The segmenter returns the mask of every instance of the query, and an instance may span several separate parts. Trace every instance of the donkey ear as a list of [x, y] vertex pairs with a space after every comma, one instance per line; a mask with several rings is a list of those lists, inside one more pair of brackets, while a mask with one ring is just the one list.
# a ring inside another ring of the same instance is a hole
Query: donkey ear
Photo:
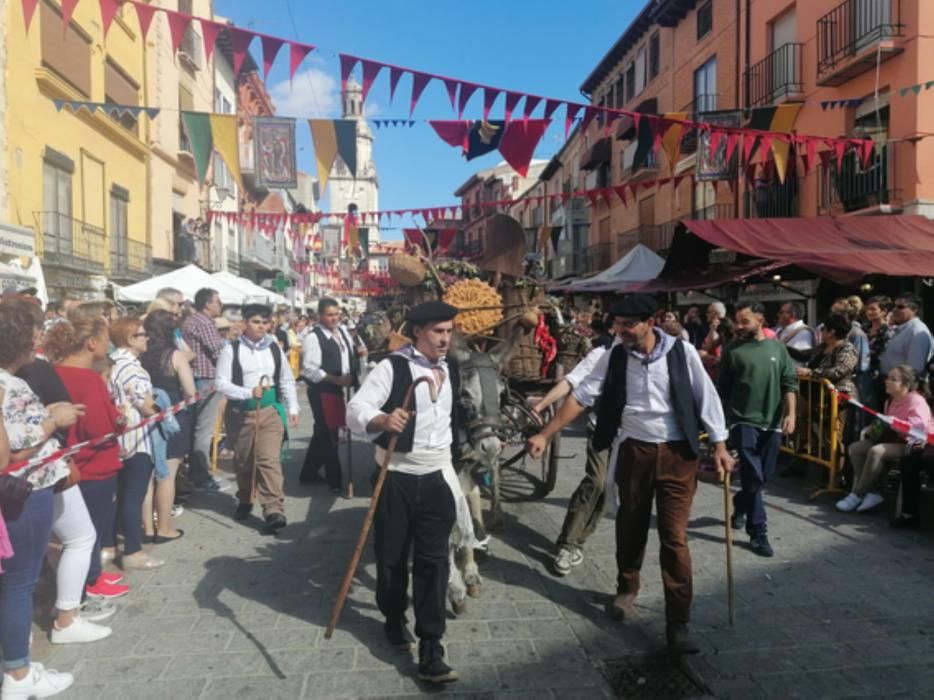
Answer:
[[459, 336], [454, 335], [450, 346], [449, 353], [458, 363], [463, 363], [469, 360], [471, 351]]
[[520, 325], [516, 324], [507, 339], [499, 343], [488, 353], [491, 359], [501, 372], [509, 361], [519, 342], [524, 333]]

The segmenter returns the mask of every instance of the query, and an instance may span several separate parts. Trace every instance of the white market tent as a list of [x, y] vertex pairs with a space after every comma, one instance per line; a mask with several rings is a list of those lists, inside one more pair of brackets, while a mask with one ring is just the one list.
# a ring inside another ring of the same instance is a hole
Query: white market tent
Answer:
[[588, 292], [627, 291], [631, 287], [656, 279], [665, 265], [665, 260], [643, 244], [637, 244], [634, 248], [607, 269], [589, 278], [574, 281], [559, 287], [564, 292]]
[[136, 303], [146, 303], [155, 299], [158, 291], [166, 287], [175, 288], [182, 292], [186, 300], [193, 301], [195, 293], [201, 288], [212, 288], [218, 291], [223, 304], [242, 304], [247, 301], [252, 301], [251, 297], [238, 288], [231, 285], [224, 281], [213, 276], [196, 265], [191, 264], [158, 276], [115, 290], [116, 301]]
[[291, 305], [289, 299], [282, 295], [278, 294], [272, 290], [265, 288], [247, 279], [225, 271], [221, 271], [212, 273], [212, 277], [238, 289], [248, 297], [250, 301], [278, 305]]

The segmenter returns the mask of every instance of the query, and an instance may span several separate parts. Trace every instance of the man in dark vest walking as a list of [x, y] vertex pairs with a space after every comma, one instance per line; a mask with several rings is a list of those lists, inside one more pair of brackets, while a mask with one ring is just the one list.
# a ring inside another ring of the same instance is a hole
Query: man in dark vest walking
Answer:
[[[405, 618], [409, 572], [409, 558], [412, 551], [413, 599], [416, 634], [419, 638], [418, 679], [439, 683], [457, 680], [457, 675], [445, 662], [441, 640], [445, 630], [445, 605], [449, 574], [448, 548], [452, 527], [461, 523], [456, 503], [463, 497], [452, 463], [453, 435], [452, 414], [459, 391], [458, 371], [446, 358], [450, 345], [456, 308], [440, 302], [430, 302], [414, 307], [407, 316], [413, 342], [383, 360], [369, 374], [364, 383], [347, 406], [347, 421], [354, 433], [365, 434], [377, 445], [376, 460], [383, 463], [392, 433], [399, 435], [376, 511], [374, 533], [377, 567], [377, 603], [386, 620], [383, 628], [390, 643], [398, 648], [411, 649]], [[427, 376], [435, 385], [438, 400], [433, 402], [427, 382], [415, 386], [414, 412], [403, 410], [404, 395], [415, 380]]]
[[695, 348], [653, 327], [657, 302], [648, 295], [631, 295], [611, 312], [620, 325], [622, 342], [603, 355], [588, 376], [582, 380], [551, 422], [529, 441], [529, 453], [534, 459], [543, 453], [548, 441], [594, 403], [598, 421], [592, 439], [595, 451], [612, 447], [607, 478], [609, 509], [617, 505], [616, 532], [618, 578], [616, 595], [607, 610], [615, 619], [628, 619], [633, 613], [646, 546], [653, 500], [657, 500], [661, 566], [666, 605], [667, 638], [670, 652], [678, 655], [700, 651], [688, 632], [692, 594], [692, 570], [686, 530], [697, 479], [699, 431], [706, 430], [715, 448], [715, 464], [722, 477], [734, 464], [725, 446], [727, 435], [721, 402]]
[[308, 397], [314, 419], [314, 432], [307, 451], [300, 477], [301, 483], [311, 483], [321, 478], [320, 471], [324, 467], [325, 477], [333, 494], [340, 494], [342, 484], [342, 472], [338, 452], [338, 429], [344, 427], [345, 405], [345, 389], [356, 385], [359, 372], [359, 360], [349, 336], [340, 326], [341, 312], [338, 302], [330, 298], [322, 298], [318, 305], [319, 323], [307, 334], [303, 343], [302, 376], [308, 386]]

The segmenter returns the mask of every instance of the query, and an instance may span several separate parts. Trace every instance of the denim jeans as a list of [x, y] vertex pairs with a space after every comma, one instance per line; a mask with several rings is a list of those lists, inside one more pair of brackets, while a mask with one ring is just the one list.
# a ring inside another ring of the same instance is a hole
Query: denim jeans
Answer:
[[102, 571], [101, 556], [101, 546], [113, 547], [114, 537], [113, 531], [115, 510], [115, 497], [117, 477], [113, 476], [108, 479], [94, 481], [82, 480], [79, 485], [92, 521], [97, 532], [94, 548], [92, 552], [87, 584], [94, 585]]
[[[193, 443], [189, 461], [189, 474], [192, 481], [195, 485], [203, 485], [211, 480], [210, 468], [211, 450], [217, 416], [221, 398], [220, 394], [215, 392], [206, 398], [201, 400], [193, 407], [194, 417], [194, 430]], [[201, 393], [210, 390], [214, 383], [213, 379], [198, 378], [195, 383], [197, 392]]]
[[29, 638], [32, 624], [33, 596], [51, 533], [53, 517], [53, 488], [49, 488], [33, 491], [21, 507], [3, 502], [2, 509], [11, 544], [15, 553], [13, 557], [3, 561], [4, 572], [0, 577], [0, 649], [2, 653], [4, 666], [8, 671], [29, 665]]
[[142, 508], [146, 493], [153, 474], [153, 463], [150, 455], [139, 452], [124, 460], [123, 468], [118, 475], [117, 498], [117, 523], [124, 536], [123, 554], [128, 556], [142, 550]]
[[733, 500], [735, 512], [746, 514], [746, 532], [751, 537], [763, 536], [767, 534], [767, 516], [763, 498], [765, 486], [773, 474], [781, 445], [782, 433], [740, 424], [733, 427], [730, 433], [730, 447], [738, 452], [741, 490], [735, 494]]

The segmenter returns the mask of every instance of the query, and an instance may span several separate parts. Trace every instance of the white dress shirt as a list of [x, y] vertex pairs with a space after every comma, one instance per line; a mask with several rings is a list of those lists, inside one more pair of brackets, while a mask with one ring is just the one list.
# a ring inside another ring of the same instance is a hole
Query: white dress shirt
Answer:
[[[312, 383], [317, 384], [324, 380], [327, 374], [322, 368], [322, 349], [316, 333], [312, 331], [305, 336], [302, 348], [302, 376]], [[335, 340], [340, 348], [341, 366], [341, 376], [349, 375], [351, 365], [350, 360], [351, 342], [346, 334], [339, 329], [334, 333], [321, 325], [318, 326], [326, 338]]]
[[[798, 320], [784, 327], [779, 326], [776, 330], [776, 339], [783, 343], [786, 347], [804, 351], [810, 350], [816, 346], [816, 340], [814, 331], [807, 326], [803, 320]], [[795, 367], [804, 367], [806, 362], [792, 358]]]
[[[594, 348], [576, 365], [572, 371], [563, 377], [574, 390], [592, 371], [601, 357], [609, 350], [603, 346], [599, 346]], [[609, 349], [611, 349], [621, 342], [620, 336], [615, 336]]]
[[239, 344], [239, 359], [243, 375], [243, 387], [232, 383], [233, 348], [231, 343], [226, 344], [221, 351], [216, 368], [215, 388], [223, 395], [232, 400], [242, 401], [251, 399], [253, 389], [260, 384], [262, 377], [274, 378], [275, 370], [275, 361], [269, 348], [272, 347], [281, 357], [279, 377], [273, 380], [278, 386], [288, 414], [298, 416], [300, 411], [295, 384], [288, 360], [283, 351], [271, 337], [267, 336], [257, 343], [253, 343], [243, 335]]
[[[451, 416], [453, 397], [448, 366], [443, 359], [434, 365], [423, 355], [409, 345], [410, 365], [413, 381], [425, 376], [435, 381], [435, 369], [441, 369], [444, 377], [436, 403], [431, 401], [429, 386], [425, 383], [418, 385], [414, 391], [415, 428], [411, 453], [406, 454], [396, 453], [390, 463], [390, 469], [412, 473], [426, 473], [442, 468], [443, 464], [440, 460], [451, 462], [450, 451], [452, 440]], [[380, 433], [368, 431], [367, 427], [373, 419], [383, 414], [382, 407], [389, 398], [393, 382], [393, 369], [388, 357], [377, 364], [347, 406], [347, 424], [353, 432], [365, 436], [371, 441], [379, 437]], [[419, 452], [429, 456], [429, 460], [421, 460]]]

